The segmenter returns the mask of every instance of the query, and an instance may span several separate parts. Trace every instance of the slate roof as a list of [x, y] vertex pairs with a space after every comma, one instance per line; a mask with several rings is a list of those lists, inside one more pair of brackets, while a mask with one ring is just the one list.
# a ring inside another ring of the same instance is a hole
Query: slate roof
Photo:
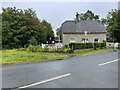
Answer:
[[88, 20], [84, 21], [86, 20], [82, 20], [78, 22], [77, 22], [74, 20], [68, 20], [64, 22], [61, 27], [63, 33], [85, 33], [83, 32], [87, 31], [87, 33], [106, 33], [107, 32], [105, 26], [101, 23], [96, 20]]

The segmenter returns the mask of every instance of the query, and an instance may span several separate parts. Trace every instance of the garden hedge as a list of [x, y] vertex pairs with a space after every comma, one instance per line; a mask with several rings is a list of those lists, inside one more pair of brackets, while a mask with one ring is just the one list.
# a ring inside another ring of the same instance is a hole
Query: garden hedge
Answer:
[[70, 49], [74, 50], [81, 49], [88, 49], [96, 47], [97, 48], [102, 48], [106, 47], [106, 43], [105, 42], [99, 43], [95, 42], [97, 43], [69, 43], [69, 45]]

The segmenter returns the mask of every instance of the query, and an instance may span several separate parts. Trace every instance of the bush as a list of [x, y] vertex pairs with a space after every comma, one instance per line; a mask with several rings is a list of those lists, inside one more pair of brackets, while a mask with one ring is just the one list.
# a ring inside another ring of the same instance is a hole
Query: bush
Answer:
[[73, 53], [73, 49], [72, 51], [68, 46], [65, 48], [57, 48], [59, 49], [54, 48], [50, 49], [51, 48], [42, 48], [39, 44], [38, 46], [28, 45], [28, 47], [26, 48], [20, 48], [17, 50], [22, 51], [27, 51], [25, 50], [32, 52], [44, 52], [57, 53]]
[[106, 47], [106, 43], [104, 42], [102, 43], [94, 43], [96, 46], [96, 48], [102, 48]]
[[28, 51], [35, 52], [41, 52], [43, 50], [40, 45], [37, 46], [29, 45], [27, 48]]
[[63, 53], [73, 53], [75, 51], [70, 49], [71, 48], [67, 48], [63, 50]]
[[48, 48], [44, 48], [43, 50], [42, 48], [42, 52], [48, 52], [50, 50]]
[[16, 50], [21, 51], [26, 51], [26, 48], [19, 48]]
[[93, 47], [92, 43], [69, 43], [70, 48], [71, 50], [84, 49], [92, 48]]
[[27, 48], [28, 51], [35, 52], [36, 50], [35, 46], [31, 45], [30, 44]]
[[69, 48], [69, 45], [64, 45], [64, 48]]
[[104, 42], [100, 43], [69, 43], [69, 46], [71, 50], [84, 49], [97, 48], [101, 48], [106, 47], [106, 43]]

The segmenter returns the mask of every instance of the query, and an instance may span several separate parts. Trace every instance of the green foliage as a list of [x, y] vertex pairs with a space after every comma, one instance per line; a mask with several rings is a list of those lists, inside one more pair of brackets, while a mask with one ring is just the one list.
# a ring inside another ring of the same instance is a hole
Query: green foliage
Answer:
[[47, 49], [49, 50], [46, 52], [56, 53], [54, 52], [59, 53], [73, 53], [73, 50], [72, 50], [68, 48], [64, 48], [62, 49]]
[[106, 43], [104, 42], [100, 43], [94, 43], [95, 47], [98, 48], [105, 48], [106, 47]]
[[104, 42], [102, 43], [69, 43], [70, 48], [71, 50], [84, 49], [89, 49], [94, 47], [98, 48], [102, 48], [106, 46], [106, 43]]
[[36, 47], [35, 47], [31, 45], [29, 45], [27, 49], [28, 50], [32, 52], [35, 52], [36, 51]]
[[49, 35], [53, 36], [53, 32], [52, 29], [51, 24], [46, 21], [45, 20], [41, 21], [38, 19], [35, 11], [31, 9], [24, 10], [15, 8], [8, 7], [6, 8], [2, 8], [3, 11], [2, 14], [0, 14], [2, 17], [2, 22], [0, 22], [0, 26], [2, 23], [2, 40], [3, 48], [16, 48], [25, 47], [25, 46], [30, 44], [33, 45], [38, 45], [42, 43], [46, 42], [47, 38]]
[[53, 39], [54, 34], [53, 36], [54, 31], [53, 33], [52, 28], [52, 27], [50, 23], [49, 23], [45, 20], [44, 19], [41, 23], [41, 24], [43, 27], [44, 33], [45, 31], [44, 36], [45, 36], [47, 37], [42, 39], [45, 44], [47, 40], [49, 42], [51, 43], [50, 37], [51, 38]]
[[41, 46], [39, 45], [35, 46], [33, 45], [29, 45], [26, 49], [26, 51], [37, 52], [42, 52], [43, 50]]
[[72, 50], [83, 49], [92, 48], [92, 46], [93, 48], [92, 43], [69, 43], [69, 45]]
[[57, 53], [73, 53], [73, 49], [72, 51], [69, 47], [65, 48], [57, 48], [59, 49], [55, 48], [51, 48], [53, 49], [47, 48], [43, 48], [39, 45], [35, 46], [34, 45], [30, 45], [26, 48], [21, 48], [17, 49], [21, 51], [23, 50], [24, 51], [37, 52], [44, 52]]
[[69, 45], [65, 44], [67, 45], [64, 45], [64, 48], [69, 48]]
[[62, 32], [61, 28], [58, 28], [56, 31], [57, 37], [58, 35], [60, 39], [62, 42]]
[[88, 10], [87, 11], [86, 13], [81, 13], [79, 16], [80, 20], [98, 20], [99, 19], [99, 15], [95, 15], [92, 11]]
[[120, 42], [120, 10], [112, 10], [112, 11], [108, 13], [106, 18], [102, 19], [102, 21], [106, 26], [107, 24], [107, 29], [108, 33], [107, 37], [107, 41]]
[[33, 45], [37, 45], [37, 40], [33, 37], [29, 39], [29, 44]]

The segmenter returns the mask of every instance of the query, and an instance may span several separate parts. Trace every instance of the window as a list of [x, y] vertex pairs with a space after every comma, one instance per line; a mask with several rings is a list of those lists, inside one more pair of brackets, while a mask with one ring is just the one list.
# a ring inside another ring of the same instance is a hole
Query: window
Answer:
[[85, 42], [85, 38], [82, 38], [82, 42]]
[[88, 38], [82, 38], [82, 42], [88, 42]]
[[95, 42], [99, 42], [99, 38], [95, 38], [94, 41]]

